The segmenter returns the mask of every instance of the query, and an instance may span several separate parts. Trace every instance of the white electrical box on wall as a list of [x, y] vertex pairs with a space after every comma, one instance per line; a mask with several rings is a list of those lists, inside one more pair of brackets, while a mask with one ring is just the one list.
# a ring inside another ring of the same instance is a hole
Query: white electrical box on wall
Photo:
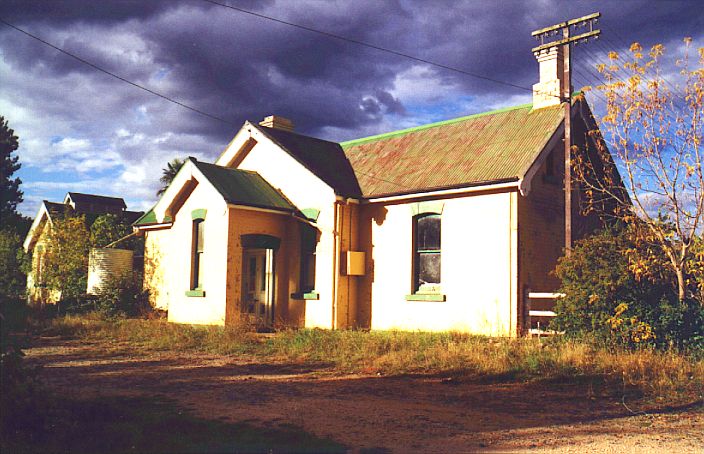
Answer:
[[365, 275], [365, 252], [355, 251], [345, 251], [346, 259], [346, 275], [355, 276], [360, 276]]

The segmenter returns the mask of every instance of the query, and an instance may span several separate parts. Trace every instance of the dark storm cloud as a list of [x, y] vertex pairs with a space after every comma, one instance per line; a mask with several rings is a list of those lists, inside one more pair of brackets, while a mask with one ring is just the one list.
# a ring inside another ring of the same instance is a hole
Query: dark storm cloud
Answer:
[[[195, 3], [199, 0], [115, 0], [97, 1], [75, 0], [4, 0], [0, 6], [0, 16], [10, 20], [18, 21], [23, 23], [32, 22], [41, 22], [64, 25], [80, 22], [86, 22], [100, 24], [114, 23], [136, 18], [140, 19], [147, 18], [171, 8], [177, 8], [183, 3]], [[250, 1], [238, 1], [238, 6], [245, 8], [265, 7], [273, 2], [269, 0], [252, 0]], [[207, 3], [202, 3], [203, 7], [207, 7]]]
[[[378, 112], [404, 113], [403, 100], [384, 98], [398, 73], [416, 64], [410, 60], [257, 18], [197, 0], [84, 2], [86, 1], [9, 1], [0, 6], [0, 15], [25, 26], [45, 37], [60, 39], [60, 45], [125, 77], [147, 84], [155, 68], [124, 64], [123, 60], [79, 36], [70, 35], [79, 26], [127, 29], [144, 39], [156, 65], [161, 65], [177, 83], [178, 92], [167, 94], [237, 124], [247, 118], [256, 119], [273, 112], [293, 117], [301, 131], [313, 133], [327, 125], [350, 130], [378, 120]], [[596, 5], [592, 2], [509, 2], [498, 9], [496, 2], [397, 2], [359, 1], [346, 3], [234, 2], [237, 6], [254, 9], [301, 24], [372, 43], [529, 88], [536, 81], [537, 69], [530, 51], [530, 30], [599, 9], [604, 13], [603, 24], [612, 29], [629, 30], [629, 39], [681, 37], [683, 31], [671, 26], [674, 21], [692, 17], [693, 25], [702, 13], [693, 13], [694, 3], [608, 2]], [[3, 31], [4, 55], [9, 62], [24, 68], [41, 65], [43, 75], [95, 71], [13, 32]], [[437, 77], [464, 87], [468, 94], [492, 92], [498, 97], [522, 94], [521, 90], [438, 69]], [[231, 133], [232, 127], [188, 114], [191, 129], [221, 138]], [[115, 88], [121, 91], [134, 90], [129, 87]]]
[[[27, 132], [22, 139], [43, 135], [44, 142], [25, 148], [23, 160], [40, 164], [48, 161], [52, 149], [47, 140], [58, 133], [88, 142], [97, 150], [108, 141], [133, 173], [150, 168], [143, 181], [155, 186], [161, 163], [174, 156], [191, 154], [210, 159], [217, 155], [245, 119], [256, 121], [273, 113], [291, 118], [300, 132], [335, 140], [349, 139], [405, 126], [427, 122], [421, 102], [453, 104], [452, 108], [438, 108], [449, 115], [469, 114], [529, 98], [531, 92], [424, 65], [409, 59], [269, 21], [199, 0], [1, 0], [0, 17], [115, 73], [227, 121], [223, 123], [188, 111], [101, 73], [0, 24], [0, 58], [9, 72], [0, 81], [0, 100], [25, 109]], [[685, 35], [703, 36], [704, 14], [698, 2], [609, 1], [605, 2], [540, 0], [532, 1], [386, 1], [364, 0], [331, 2], [315, 1], [221, 1], [229, 4], [521, 86], [529, 89], [538, 79], [538, 67], [529, 49], [536, 45], [530, 31], [596, 11], [602, 11], [603, 40], [588, 45], [589, 55], [606, 53], [607, 48], [622, 48], [635, 39], [647, 46], [657, 42], [676, 45]], [[576, 47], [575, 65], [586, 65], [586, 51]], [[133, 174], [118, 189], [141, 185]], [[419, 100], [412, 96], [425, 90], [438, 90]], [[105, 167], [119, 161], [105, 159]]]
[[[178, 93], [169, 95], [237, 124], [248, 118], [256, 119], [273, 112], [292, 116], [303, 131], [312, 131], [325, 125], [351, 129], [374, 120], [359, 107], [365, 96], [374, 93], [385, 93], [397, 72], [409, 63], [354, 45], [249, 16], [203, 2], [184, 1], [150, 4], [145, 10], [118, 2], [103, 4], [103, 8], [79, 9], [76, 2], [51, 2], [47, 12], [42, 9], [46, 3], [28, 3], [26, 8], [16, 5], [17, 10], [8, 16], [38, 35], [107, 69], [139, 83], [147, 84], [153, 68], [137, 65], [126, 65], [114, 49], [98, 46], [83, 34], [72, 36], [70, 32], [89, 27], [113, 29], [117, 27], [136, 34], [147, 42], [148, 52], [154, 55], [154, 64], [162, 65], [171, 77], [178, 82]], [[376, 3], [370, 6], [346, 6], [346, 14], [338, 14], [337, 8], [321, 9], [314, 4], [302, 14], [291, 8], [289, 15], [291, 20], [345, 33], [362, 39], [385, 38], [384, 25], [406, 15], [392, 9], [394, 3]], [[4, 58], [13, 65], [25, 69], [36, 69], [44, 77], [57, 77], [70, 72], [93, 73], [92, 69], [20, 34], [4, 31]], [[203, 133], [218, 135], [231, 134], [232, 128], [190, 115], [192, 127], [201, 128]], [[395, 99], [387, 111], [398, 113], [404, 110]], [[119, 91], [134, 90], [130, 87], [115, 87]], [[2, 18], [12, 9], [6, 6]]]

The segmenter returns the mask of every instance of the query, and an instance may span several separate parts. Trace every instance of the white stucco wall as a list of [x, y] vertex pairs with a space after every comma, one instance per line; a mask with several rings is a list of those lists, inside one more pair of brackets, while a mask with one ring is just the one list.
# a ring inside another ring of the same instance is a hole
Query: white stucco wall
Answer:
[[282, 191], [289, 200], [300, 209], [313, 208], [321, 210], [316, 225], [322, 233], [316, 251], [316, 291], [320, 296], [320, 300], [305, 300], [305, 327], [332, 328], [333, 261], [334, 229], [334, 209], [335, 195], [333, 189], [326, 184], [288, 154], [261, 136], [259, 141], [241, 162], [237, 168], [256, 171], [272, 185]]
[[[175, 214], [171, 229], [148, 231], [147, 236], [145, 256], [145, 274], [149, 273], [150, 259], [156, 263], [156, 272], [162, 275], [152, 278], [155, 304], [159, 307], [168, 309], [168, 321], [180, 323], [207, 324], [223, 325], [225, 320], [228, 214], [227, 206], [221, 196], [209, 184], [198, 184], [185, 202]], [[206, 292], [204, 297], [186, 297], [186, 291], [190, 290], [191, 271], [192, 225], [191, 211], [203, 208], [207, 210], [204, 226], [204, 249], [201, 260], [202, 274], [202, 289]], [[163, 282], [160, 286], [159, 279]]]
[[406, 301], [404, 297], [412, 292], [412, 212], [409, 204], [387, 205], [384, 223], [371, 222], [372, 243], [371, 324], [372, 329], [391, 329], [441, 331], [451, 330], [490, 335], [510, 335], [515, 321], [516, 268], [515, 263], [516, 239], [515, 218], [515, 192], [446, 199], [442, 213], [441, 240], [441, 277], [442, 293], [447, 296], [445, 302]]

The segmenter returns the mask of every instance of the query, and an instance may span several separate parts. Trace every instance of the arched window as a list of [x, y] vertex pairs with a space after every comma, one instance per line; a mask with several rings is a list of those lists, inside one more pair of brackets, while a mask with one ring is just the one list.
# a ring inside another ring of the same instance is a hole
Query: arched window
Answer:
[[414, 291], [419, 293], [430, 292], [438, 292], [441, 279], [441, 216], [437, 214], [427, 214], [414, 217]]

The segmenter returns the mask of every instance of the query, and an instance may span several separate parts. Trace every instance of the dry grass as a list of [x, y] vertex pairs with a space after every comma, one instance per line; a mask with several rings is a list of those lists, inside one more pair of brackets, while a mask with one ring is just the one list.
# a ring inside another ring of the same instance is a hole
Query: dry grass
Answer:
[[272, 339], [271, 346], [275, 352], [296, 360], [329, 361], [343, 371], [380, 372], [386, 374], [421, 373], [447, 373], [493, 379], [546, 380], [563, 380], [600, 377], [607, 383], [636, 388], [648, 395], [663, 395], [675, 392], [695, 395], [701, 398], [704, 391], [704, 361], [675, 351], [640, 350], [636, 351], [611, 351], [576, 342], [554, 339], [547, 340], [490, 338], [454, 333], [365, 332], [345, 331], [302, 330], [280, 333]]
[[126, 320], [104, 321], [94, 316], [65, 316], [54, 320], [47, 329], [50, 334], [81, 337], [90, 340], [106, 340], [130, 343], [133, 347], [154, 350], [188, 350], [227, 355], [234, 354], [247, 354], [299, 362], [325, 363], [341, 372], [396, 374], [418, 373], [452, 374], [471, 378], [497, 380], [550, 380], [567, 381], [585, 378], [600, 380], [607, 384], [637, 389], [647, 395], [686, 395], [700, 399], [704, 393], [704, 361], [675, 351], [640, 350], [636, 351], [612, 351], [561, 339], [546, 340], [489, 338], [456, 333], [334, 331], [314, 329], [282, 331], [270, 336], [259, 335], [244, 327], [207, 327], [172, 324], [162, 320]]

